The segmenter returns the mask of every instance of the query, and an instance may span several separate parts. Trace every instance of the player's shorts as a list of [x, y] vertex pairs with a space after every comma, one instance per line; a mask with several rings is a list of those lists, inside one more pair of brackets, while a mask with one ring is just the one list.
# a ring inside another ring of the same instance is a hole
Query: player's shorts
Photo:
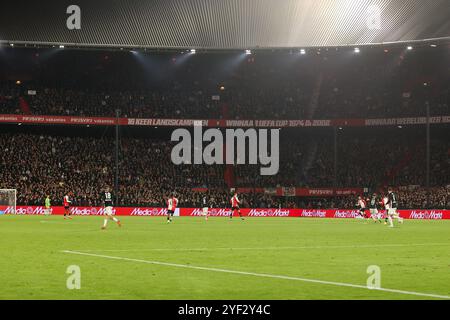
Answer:
[[393, 215], [397, 213], [397, 208], [390, 208], [388, 209], [387, 210], [387, 214], [389, 215]]
[[105, 208], [105, 214], [109, 216], [112, 216], [113, 214], [112, 206], [108, 206], [106, 207]]
[[65, 211], [66, 210], [69, 210], [70, 207], [68, 206], [64, 206]]
[[378, 215], [378, 209], [374, 208], [370, 208], [369, 210], [371, 215]]
[[202, 210], [202, 214], [206, 216], [207, 214], [208, 216], [208, 207], [203, 207]]
[[168, 214], [173, 215], [174, 214], [174, 210], [168, 210]]
[[239, 211], [239, 207], [235, 206], [233, 208], [232, 206], [232, 211]]

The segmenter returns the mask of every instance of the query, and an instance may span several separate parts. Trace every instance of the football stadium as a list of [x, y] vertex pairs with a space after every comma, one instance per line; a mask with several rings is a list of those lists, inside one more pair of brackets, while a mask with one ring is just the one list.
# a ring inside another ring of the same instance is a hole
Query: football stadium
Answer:
[[[253, 300], [450, 300], [450, 7], [447, 0], [370, 1], [237, 0], [221, 1], [211, 0], [33, 1], [15, 0], [0, 3], [0, 284], [0, 300]], [[262, 315], [271, 313], [264, 305], [254, 304], [245, 312]], [[215, 310], [191, 310], [188, 305], [178, 313], [212, 315]], [[224, 314], [247, 314], [232, 305]]]

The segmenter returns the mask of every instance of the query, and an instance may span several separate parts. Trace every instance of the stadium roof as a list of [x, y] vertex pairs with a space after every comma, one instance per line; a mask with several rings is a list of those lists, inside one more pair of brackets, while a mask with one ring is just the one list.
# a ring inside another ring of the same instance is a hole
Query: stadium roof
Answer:
[[[205, 48], [236, 49], [335, 46], [398, 42], [407, 42], [425, 39], [445, 38], [450, 36], [450, 6], [448, 0], [246, 0], [123, 0], [119, 1], [103, 0], [52, 1], [44, 0], [36, 1], [22, 0], [4, 1], [0, 5], [0, 42], [95, 46], [169, 48]], [[66, 12], [68, 6], [75, 3], [81, 8], [81, 30], [71, 30], [67, 28], [66, 21], [69, 16]]]

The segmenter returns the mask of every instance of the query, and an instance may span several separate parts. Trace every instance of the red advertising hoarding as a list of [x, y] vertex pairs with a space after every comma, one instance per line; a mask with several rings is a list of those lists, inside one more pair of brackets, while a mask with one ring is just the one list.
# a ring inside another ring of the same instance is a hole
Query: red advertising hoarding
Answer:
[[[278, 209], [252, 208], [242, 208], [241, 212], [244, 216], [251, 217], [300, 217], [323, 218], [355, 218], [359, 217], [358, 210], [336, 209], [290, 209], [282, 208]], [[406, 219], [439, 220], [446, 219], [450, 219], [450, 210], [437, 209], [429, 210], [424, 210], [418, 209], [416, 210], [399, 210], [400, 216]], [[165, 216], [168, 209], [159, 207], [114, 207], [113, 213], [120, 216]], [[104, 215], [104, 207], [73, 207], [69, 209], [74, 216], [91, 216]], [[46, 209], [41, 206], [16, 206], [16, 214], [21, 215], [44, 215]], [[202, 208], [176, 208], [175, 216], [202, 216]], [[211, 208], [209, 212], [211, 216], [221, 216], [226, 217], [230, 215], [231, 209], [227, 208]], [[0, 214], [13, 214], [13, 207], [0, 206]], [[52, 215], [61, 215], [65, 212], [63, 207], [58, 206], [52, 208]]]

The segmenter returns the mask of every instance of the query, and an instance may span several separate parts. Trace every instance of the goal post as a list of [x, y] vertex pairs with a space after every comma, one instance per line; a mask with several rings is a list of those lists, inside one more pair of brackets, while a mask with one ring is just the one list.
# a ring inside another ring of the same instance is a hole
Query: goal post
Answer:
[[15, 214], [16, 212], [17, 190], [15, 189], [0, 189], [0, 214]]

